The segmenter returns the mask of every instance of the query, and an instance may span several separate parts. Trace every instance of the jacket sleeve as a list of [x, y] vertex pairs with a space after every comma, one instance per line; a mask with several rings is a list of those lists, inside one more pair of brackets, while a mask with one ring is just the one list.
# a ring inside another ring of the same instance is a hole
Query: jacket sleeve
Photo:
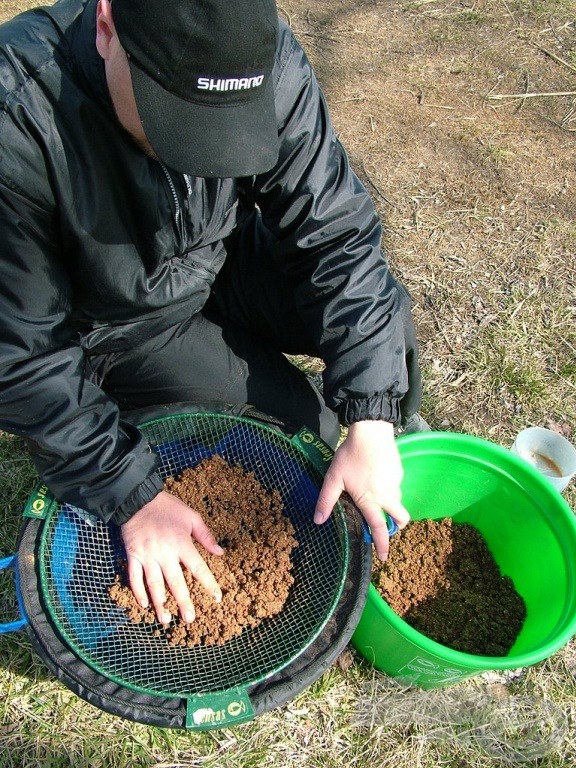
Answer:
[[158, 459], [138, 430], [122, 422], [116, 404], [84, 376], [84, 357], [77, 336], [68, 319], [71, 306], [71, 292], [56, 236], [57, 227], [47, 212], [29, 199], [12, 183], [0, 183], [0, 428], [26, 439], [40, 476], [57, 498], [94, 513], [106, 520], [114, 516], [120, 524], [157, 494], [163, 485], [157, 471]]
[[381, 225], [367, 191], [352, 171], [346, 153], [334, 133], [326, 103], [306, 56], [288, 29], [283, 24], [283, 41], [277, 62], [277, 114], [281, 143], [279, 159], [274, 169], [255, 180], [255, 197], [267, 226], [279, 240], [275, 256], [281, 269], [292, 282], [300, 315], [310, 330], [326, 366], [324, 374], [324, 391], [328, 405], [337, 412], [341, 423], [348, 424], [365, 419], [399, 420], [399, 402], [408, 386], [405, 362], [405, 342], [398, 285], [391, 275], [381, 248]]

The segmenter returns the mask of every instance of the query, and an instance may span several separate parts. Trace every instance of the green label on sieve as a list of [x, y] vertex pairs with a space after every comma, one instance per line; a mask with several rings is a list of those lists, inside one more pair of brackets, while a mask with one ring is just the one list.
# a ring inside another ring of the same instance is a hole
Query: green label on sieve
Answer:
[[241, 688], [234, 688], [227, 691], [214, 692], [203, 694], [199, 694], [187, 700], [186, 729], [204, 729], [224, 727], [245, 722], [254, 717], [254, 711], [250, 700], [245, 690]]
[[330, 463], [334, 455], [333, 450], [324, 441], [308, 428], [304, 427], [297, 433], [293, 437], [291, 441], [294, 445], [304, 452], [317, 469], [324, 474], [327, 470]]
[[23, 512], [23, 516], [29, 518], [44, 519], [46, 516], [54, 499], [46, 485], [40, 482], [32, 493]]

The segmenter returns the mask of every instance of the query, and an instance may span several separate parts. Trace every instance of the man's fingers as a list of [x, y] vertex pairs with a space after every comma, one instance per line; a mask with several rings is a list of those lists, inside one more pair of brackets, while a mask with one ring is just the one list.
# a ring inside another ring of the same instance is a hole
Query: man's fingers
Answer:
[[193, 621], [195, 616], [194, 607], [182, 568], [188, 569], [192, 575], [215, 600], [220, 601], [222, 596], [220, 588], [213, 574], [193, 544], [195, 538], [210, 554], [221, 555], [224, 550], [220, 547], [213, 534], [200, 515], [180, 500], [166, 492], [161, 492], [122, 526], [122, 534], [128, 558], [128, 574], [132, 591], [141, 606], [147, 607], [150, 601], [161, 624], [168, 624], [172, 617], [166, 607], [167, 594], [171, 594], [175, 600], [181, 617], [187, 622]]
[[[195, 619], [195, 611], [187, 584], [180, 564], [171, 561], [161, 564], [154, 559], [143, 565], [138, 559], [130, 558], [128, 564], [128, 573], [131, 589], [138, 603], [145, 608], [151, 603], [160, 623], [168, 624], [172, 617], [165, 605], [168, 591], [175, 599], [182, 619], [188, 623]], [[220, 602], [222, 598], [222, 593], [218, 583], [207, 565], [195, 548], [191, 547], [190, 551], [183, 557], [182, 563], [215, 601]]]
[[[128, 565], [128, 571], [131, 589], [141, 605], [147, 604], [147, 599], [142, 598], [139, 581], [142, 577], [143, 572], [149, 597], [157, 617], [160, 623], [165, 624], [169, 623], [171, 616], [169, 612], [165, 609], [166, 596], [166, 589], [161, 567], [157, 561], [153, 560], [143, 563], [134, 558], [129, 558]], [[135, 586], [138, 591], [136, 593]]]
[[184, 621], [189, 623], [193, 621], [195, 617], [195, 612], [194, 608], [182, 569], [178, 563], [169, 562], [171, 563], [164, 566], [163, 571], [166, 586], [176, 601], [181, 616]]
[[399, 529], [404, 529], [409, 522], [411, 518], [409, 513], [405, 507], [399, 502], [393, 505], [389, 504], [386, 508], [386, 512], [394, 519], [397, 524]]
[[[190, 543], [185, 552], [182, 558], [182, 562], [190, 571], [193, 576], [216, 601], [220, 602], [222, 598], [222, 593], [219, 585], [206, 563], [202, 558], [194, 546]], [[203, 546], [206, 550], [212, 554], [220, 556], [224, 553], [223, 549], [218, 543], [213, 533], [203, 520], [199, 514], [193, 519], [192, 530], [192, 534], [195, 540]]]
[[[211, 530], [202, 519], [200, 515], [196, 515], [193, 520], [191, 532], [194, 539], [200, 544], [209, 552], [216, 555], [222, 555], [224, 551], [217, 541]], [[194, 552], [197, 551], [193, 548]]]
[[220, 602], [222, 598], [222, 593], [219, 585], [206, 563], [195, 548], [191, 544], [191, 548], [183, 555], [182, 560], [184, 566], [188, 568], [194, 578], [198, 581], [208, 594], [212, 596], [216, 602]]
[[342, 483], [337, 480], [333, 480], [329, 470], [323, 483], [316, 505], [314, 517], [314, 522], [318, 524], [324, 523], [330, 516], [332, 511], [339, 500], [340, 496], [344, 489]]
[[128, 576], [131, 590], [140, 606], [145, 609], [149, 607], [148, 593], [144, 583], [144, 573], [140, 561], [135, 558], [128, 557]]
[[382, 508], [375, 507], [367, 511], [362, 510], [367, 523], [368, 523], [378, 558], [383, 561], [387, 558], [389, 551], [389, 538], [387, 522]]
[[400, 502], [393, 504], [388, 504], [386, 508], [372, 508], [364, 513], [365, 518], [369, 526], [378, 558], [383, 561], [388, 557], [389, 551], [389, 542], [388, 525], [386, 519], [385, 512], [389, 514], [396, 522], [399, 528], [404, 528], [410, 520], [410, 515]]

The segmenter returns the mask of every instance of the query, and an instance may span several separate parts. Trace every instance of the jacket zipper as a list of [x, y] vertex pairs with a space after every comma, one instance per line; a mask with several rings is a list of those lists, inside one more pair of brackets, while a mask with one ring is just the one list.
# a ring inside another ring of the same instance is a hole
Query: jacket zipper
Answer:
[[[168, 182], [169, 187], [171, 191], [174, 202], [174, 216], [176, 227], [180, 237], [182, 249], [185, 245], [185, 231], [181, 205], [178, 196], [174, 182], [166, 166], [160, 161], [160, 165]], [[190, 191], [190, 183], [186, 175], [185, 178], [187, 190]]]

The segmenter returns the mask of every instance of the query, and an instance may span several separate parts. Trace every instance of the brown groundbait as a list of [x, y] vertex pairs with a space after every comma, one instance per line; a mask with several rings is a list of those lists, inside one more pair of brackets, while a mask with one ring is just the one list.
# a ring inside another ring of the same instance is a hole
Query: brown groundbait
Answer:
[[518, 595], [510, 578], [502, 576], [496, 563], [479, 531], [469, 524], [455, 524], [450, 517], [439, 521], [429, 520], [412, 521], [406, 528], [391, 539], [389, 558], [384, 564], [374, 557], [372, 582], [395, 612], [414, 628], [443, 645], [471, 654], [487, 656], [505, 656], [514, 643], [526, 616], [526, 607], [522, 598]]
[[[201, 554], [221, 587], [223, 599], [217, 604], [185, 569], [184, 573], [196, 612], [196, 619], [188, 625], [180, 619], [175, 601], [170, 595], [165, 605], [174, 618], [167, 628], [154, 630], [157, 637], [165, 636], [172, 646], [219, 645], [238, 635], [247, 627], [252, 627], [282, 611], [293, 582], [291, 552], [298, 545], [292, 524], [282, 513], [282, 501], [278, 491], [267, 492], [251, 472], [246, 472], [239, 466], [229, 466], [222, 457], [216, 455], [202, 461], [195, 467], [184, 470], [178, 478], [167, 478], [165, 489], [199, 512], [225, 551], [223, 556], [215, 556], [202, 550]], [[157, 621], [153, 610], [140, 608], [127, 584], [124, 566], [109, 591], [111, 600], [126, 610], [132, 623], [153, 623]]]

